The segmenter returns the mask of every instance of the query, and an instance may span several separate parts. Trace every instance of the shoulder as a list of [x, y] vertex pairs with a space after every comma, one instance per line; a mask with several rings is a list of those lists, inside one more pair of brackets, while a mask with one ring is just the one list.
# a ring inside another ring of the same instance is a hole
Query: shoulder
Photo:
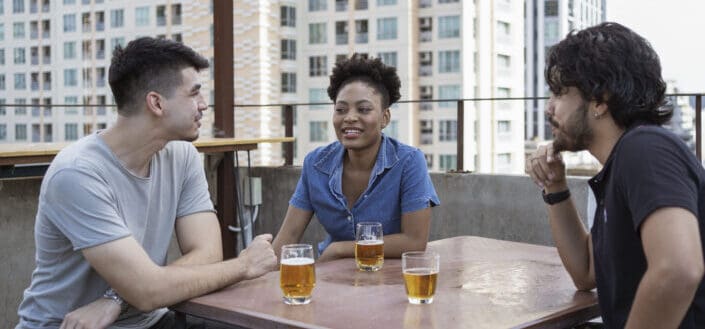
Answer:
[[336, 141], [327, 145], [318, 147], [313, 150], [306, 155], [304, 161], [304, 165], [314, 165], [321, 162], [327, 162], [333, 159], [335, 154], [339, 153], [343, 147], [341, 143]]
[[81, 172], [85, 174], [95, 173], [96, 174], [103, 171], [103, 167], [113, 162], [110, 159], [111, 154], [104, 144], [98, 139], [97, 135], [93, 134], [85, 137], [68, 146], [59, 152], [52, 162], [44, 178], [50, 180], [54, 174], [71, 169], [66, 172]]
[[689, 151], [683, 141], [676, 135], [672, 132], [660, 126], [652, 125], [641, 125], [633, 128], [626, 132], [622, 138], [618, 151], [621, 156], [631, 156], [637, 158], [651, 157], [651, 155], [674, 154], [683, 153], [685, 156]]
[[425, 164], [425, 157], [423, 152], [419, 149], [413, 146], [408, 145], [390, 137], [386, 137], [385, 140], [388, 146], [395, 154], [398, 160], [404, 163], [416, 163], [422, 160]]

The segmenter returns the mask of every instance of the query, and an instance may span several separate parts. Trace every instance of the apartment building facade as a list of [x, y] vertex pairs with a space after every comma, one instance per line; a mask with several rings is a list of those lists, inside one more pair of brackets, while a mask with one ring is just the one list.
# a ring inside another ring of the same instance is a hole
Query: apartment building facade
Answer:
[[183, 2], [173, 0], [111, 1], [99, 0], [0, 0], [0, 143], [55, 142], [76, 140], [98, 129], [106, 128], [117, 116], [108, 82], [108, 72], [112, 49], [117, 45], [122, 45], [139, 36], [151, 36], [181, 40], [185, 26], [182, 21]]

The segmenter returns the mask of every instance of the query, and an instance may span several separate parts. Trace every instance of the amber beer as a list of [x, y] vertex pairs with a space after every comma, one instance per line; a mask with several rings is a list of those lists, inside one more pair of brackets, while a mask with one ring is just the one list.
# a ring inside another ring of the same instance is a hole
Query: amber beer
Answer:
[[433, 302], [437, 284], [437, 278], [440, 266], [439, 255], [432, 251], [413, 251], [411, 252], [406, 252], [402, 254], [402, 270], [408, 301], [413, 304], [429, 304]]
[[311, 299], [312, 291], [315, 285], [315, 271], [313, 253], [311, 245], [297, 244], [295, 245], [287, 245], [282, 247], [280, 270], [280, 287], [283, 293], [283, 299], [286, 304], [308, 304]]
[[403, 273], [406, 291], [408, 299], [413, 303], [418, 303], [422, 304], [431, 303], [435, 294], [438, 271], [434, 272], [432, 268], [415, 268], [413, 269], [406, 269]]
[[356, 242], [355, 247], [355, 256], [358, 269], [365, 271], [376, 271], [382, 268], [384, 261], [384, 242], [381, 240], [361, 240]]

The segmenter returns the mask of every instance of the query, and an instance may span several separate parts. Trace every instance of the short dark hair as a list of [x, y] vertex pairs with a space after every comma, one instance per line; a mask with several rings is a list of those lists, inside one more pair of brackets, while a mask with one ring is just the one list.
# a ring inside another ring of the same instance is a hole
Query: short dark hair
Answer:
[[178, 42], [166, 39], [157, 39], [149, 37], [141, 37], [130, 42], [124, 48], [119, 45], [114, 49], [109, 72], [109, 83], [120, 114], [127, 115], [135, 114], [134, 107], [138, 105], [143, 101], [146, 94], [152, 91], [158, 92], [166, 97], [171, 97], [177, 86], [182, 82], [181, 70], [188, 67], [192, 67], [199, 71], [210, 66], [207, 60], [192, 49]]
[[606, 103], [613, 118], [619, 126], [625, 128], [637, 121], [643, 121], [654, 124], [662, 124], [668, 121], [672, 115], [672, 108], [665, 106], [664, 95], [667, 86], [661, 75], [661, 67], [659, 57], [647, 40], [625, 26], [612, 22], [607, 22], [579, 31], [571, 31], [566, 38], [551, 48], [546, 60], [545, 78], [553, 94], [561, 95], [567, 92], [567, 88], [574, 87], [579, 90], [584, 100], [589, 101], [593, 100], [600, 104]]
[[400, 99], [400, 91], [401, 83], [396, 71], [395, 67], [385, 65], [379, 58], [368, 59], [358, 54], [354, 54], [348, 59], [342, 60], [336, 63], [334, 68], [330, 77], [330, 84], [327, 90], [329, 96], [331, 100], [336, 101], [338, 93], [344, 86], [352, 82], [357, 81], [366, 83], [381, 95], [383, 109], [387, 108]]

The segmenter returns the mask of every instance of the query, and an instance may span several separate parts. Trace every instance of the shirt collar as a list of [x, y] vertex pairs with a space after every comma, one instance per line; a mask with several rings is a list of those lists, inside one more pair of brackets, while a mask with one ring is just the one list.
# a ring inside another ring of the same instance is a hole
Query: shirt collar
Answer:
[[[324, 149], [317, 158], [314, 165], [316, 169], [328, 175], [332, 175], [336, 168], [342, 167], [342, 159], [344, 155], [345, 149], [340, 142], [335, 142]], [[380, 144], [380, 149], [378, 153], [373, 172], [374, 176], [381, 174], [386, 169], [393, 167], [399, 160], [397, 152], [397, 146], [392, 139], [383, 134], [382, 135], [382, 140]]]

